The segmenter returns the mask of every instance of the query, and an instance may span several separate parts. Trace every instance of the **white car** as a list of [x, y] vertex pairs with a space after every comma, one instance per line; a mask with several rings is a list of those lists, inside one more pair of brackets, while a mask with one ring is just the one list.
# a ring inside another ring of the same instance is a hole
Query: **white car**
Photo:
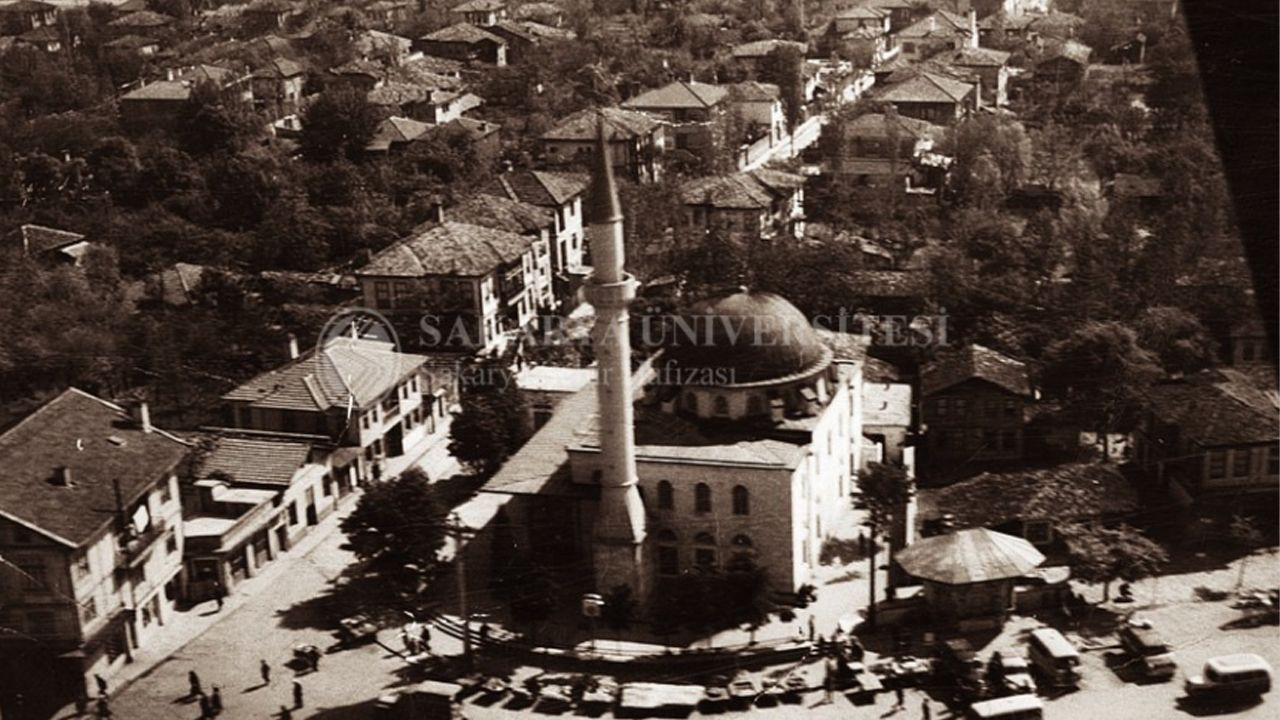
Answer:
[[1005, 690], [1011, 694], [1035, 694], [1037, 690], [1035, 681], [1031, 674], [1030, 664], [1026, 658], [1019, 656], [1002, 656], [1001, 661], [1001, 682]]

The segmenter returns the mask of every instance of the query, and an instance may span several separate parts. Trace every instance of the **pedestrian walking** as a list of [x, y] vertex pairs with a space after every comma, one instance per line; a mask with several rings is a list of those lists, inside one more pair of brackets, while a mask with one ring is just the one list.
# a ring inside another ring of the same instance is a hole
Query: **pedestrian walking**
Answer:
[[220, 714], [223, 708], [221, 693], [219, 687], [215, 685], [212, 689], [212, 693], [209, 699], [212, 715], [216, 716]]
[[96, 713], [99, 718], [110, 718], [113, 716], [106, 697], [100, 697], [97, 702], [96, 709]]
[[203, 694], [201, 683], [199, 677], [195, 671], [191, 670], [188, 674], [189, 690], [189, 696], [194, 697]]
[[224, 598], [226, 594], [225, 589], [221, 582], [215, 580], [213, 590], [215, 597], [216, 607], [216, 611], [222, 611], [224, 603]]
[[301, 708], [304, 706], [303, 687], [301, 683], [297, 680], [293, 681], [292, 689], [294, 708]]
[[931, 720], [932, 714], [931, 706], [927, 698], [922, 701], [922, 712], [921, 716], [922, 720]]
[[260, 674], [264, 685], [269, 685], [271, 681], [271, 668], [265, 659], [260, 661]]
[[824, 703], [829, 704], [834, 703], [835, 679], [834, 664], [832, 659], [828, 658], [825, 664], [825, 668], [823, 684], [825, 698]]
[[868, 544], [868, 539], [865, 531], [860, 531], [858, 541], [858, 545], [860, 554], [865, 556], [867, 554]]
[[200, 716], [201, 720], [208, 720], [213, 718], [212, 706], [209, 697], [203, 694], [199, 696], [198, 702], [201, 714]]
[[105, 678], [99, 674], [95, 674], [94, 677], [99, 696], [105, 697], [108, 696], [108, 684]]
[[894, 689], [895, 695], [895, 701], [894, 708], [905, 708], [905, 691], [901, 685], [897, 685]]

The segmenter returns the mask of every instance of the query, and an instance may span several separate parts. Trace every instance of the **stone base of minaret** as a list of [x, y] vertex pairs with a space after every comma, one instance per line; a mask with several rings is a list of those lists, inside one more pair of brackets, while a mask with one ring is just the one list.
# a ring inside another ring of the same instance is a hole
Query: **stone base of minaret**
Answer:
[[643, 543], [637, 543], [597, 540], [593, 544], [593, 563], [596, 592], [606, 596], [618, 586], [623, 585], [630, 586], [632, 597], [635, 601], [642, 604], [647, 600], [650, 588], [650, 575]]

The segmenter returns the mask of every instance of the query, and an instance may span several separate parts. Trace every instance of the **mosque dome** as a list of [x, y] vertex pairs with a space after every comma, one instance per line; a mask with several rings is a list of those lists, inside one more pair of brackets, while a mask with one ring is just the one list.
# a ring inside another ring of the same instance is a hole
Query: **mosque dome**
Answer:
[[719, 378], [712, 384], [729, 386], [790, 380], [819, 371], [829, 365], [832, 356], [807, 319], [793, 304], [777, 294], [743, 289], [731, 294], [699, 302], [691, 306], [668, 335], [666, 357], [683, 375]]

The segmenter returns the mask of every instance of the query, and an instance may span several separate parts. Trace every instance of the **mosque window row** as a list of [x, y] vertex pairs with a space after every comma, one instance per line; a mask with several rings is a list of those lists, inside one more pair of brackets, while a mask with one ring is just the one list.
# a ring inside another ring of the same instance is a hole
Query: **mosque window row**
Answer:
[[[694, 488], [694, 510], [698, 513], [711, 513], [713, 509], [712, 491], [709, 485], [705, 483], [697, 483]], [[732, 514], [745, 516], [750, 514], [750, 494], [748, 489], [741, 485], [737, 485], [731, 490]], [[675, 506], [675, 497], [674, 486], [668, 481], [664, 480], [657, 483], [657, 507], [661, 510], [673, 510]]]
[[[679, 539], [676, 533], [665, 528], [656, 534], [656, 568], [659, 575], [666, 576], [675, 576], [681, 572]], [[715, 537], [709, 532], [699, 532], [693, 538], [693, 568], [708, 571], [718, 568], [719, 550]], [[754, 551], [754, 545], [750, 537], [744, 534], [738, 534], [731, 540], [733, 556], [751, 555]]]

